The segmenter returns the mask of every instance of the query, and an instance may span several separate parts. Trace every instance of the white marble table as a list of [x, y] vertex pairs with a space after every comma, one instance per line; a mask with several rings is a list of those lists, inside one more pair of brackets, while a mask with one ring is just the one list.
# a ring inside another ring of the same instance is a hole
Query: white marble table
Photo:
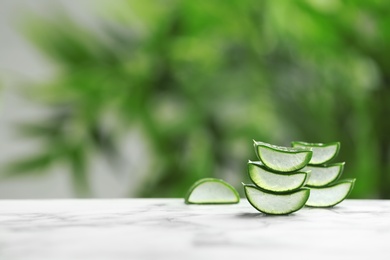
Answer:
[[112, 200], [30, 200], [0, 201], [0, 260], [24, 260], [99, 259], [220, 259], [243, 259], [248, 256], [257, 259], [344, 259], [390, 259], [390, 201], [368, 200], [347, 200], [332, 209], [317, 209], [307, 208], [288, 216], [267, 216], [257, 212], [244, 200], [238, 205], [217, 205], [211, 206], [185, 205], [182, 199], [116, 199]]

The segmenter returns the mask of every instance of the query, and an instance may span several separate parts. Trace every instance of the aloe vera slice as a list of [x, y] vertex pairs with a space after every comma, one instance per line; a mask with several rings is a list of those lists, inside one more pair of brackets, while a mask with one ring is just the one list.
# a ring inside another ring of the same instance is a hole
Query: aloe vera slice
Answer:
[[294, 141], [293, 143], [292, 141], [292, 146], [298, 148], [298, 147], [303, 148], [311, 148], [313, 152], [313, 154], [309, 164], [317, 165], [326, 163], [330, 161], [337, 156], [338, 153], [340, 148], [340, 142], [322, 143], [310, 143], [298, 141]]
[[254, 141], [255, 151], [258, 157], [265, 166], [266, 167], [274, 171], [281, 172], [290, 172], [302, 169], [302, 168], [308, 164], [312, 156], [312, 152], [310, 148], [301, 147], [297, 148], [277, 146], [262, 142]]
[[266, 214], [275, 215], [284, 215], [292, 213], [297, 211], [303, 207], [308, 199], [309, 198], [310, 190], [306, 188], [302, 188], [296, 191], [289, 193], [280, 194], [276, 193], [268, 192], [250, 184], [244, 184], [245, 193], [249, 203], [256, 209], [261, 212]]
[[276, 192], [289, 192], [294, 191], [300, 188], [305, 184], [308, 177], [309, 173], [303, 171], [291, 173], [279, 173], [273, 172], [267, 169], [261, 162], [248, 161], [248, 173], [251, 180], [255, 185], [267, 191]]
[[337, 180], [342, 174], [344, 168], [345, 162], [340, 162], [342, 163], [336, 163], [325, 165], [320, 165], [322, 166], [316, 165], [314, 166], [310, 165], [306, 166], [303, 170], [310, 170], [311, 172], [310, 176], [307, 181], [306, 185], [312, 187], [322, 187], [327, 185]]
[[185, 204], [231, 204], [238, 203], [240, 199], [239, 195], [235, 188], [228, 183], [220, 179], [212, 178], [205, 178], [198, 181], [191, 186], [189, 190], [185, 199]]
[[343, 201], [350, 193], [352, 191], [356, 179], [344, 179], [346, 180], [341, 180], [329, 186], [320, 188], [310, 188], [310, 196], [307, 202], [306, 201], [306, 206], [315, 207], [331, 207], [336, 205]]

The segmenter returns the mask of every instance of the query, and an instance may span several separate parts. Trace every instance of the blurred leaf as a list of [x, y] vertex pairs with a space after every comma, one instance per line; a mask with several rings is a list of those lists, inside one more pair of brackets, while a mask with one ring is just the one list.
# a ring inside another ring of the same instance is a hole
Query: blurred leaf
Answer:
[[2, 173], [3, 178], [15, 177], [19, 177], [33, 174], [34, 175], [43, 175], [48, 173], [47, 168], [53, 163], [56, 158], [50, 153], [43, 153], [36, 155], [31, 155], [25, 158], [19, 160], [13, 163], [7, 165], [7, 167], [3, 171], [3, 175]]
[[73, 150], [69, 151], [68, 163], [70, 164], [72, 176], [73, 184], [75, 189], [75, 193], [80, 197], [84, 197], [89, 195], [90, 190], [88, 177], [87, 174], [88, 171], [87, 166], [87, 160], [85, 152], [82, 146], [76, 146]]

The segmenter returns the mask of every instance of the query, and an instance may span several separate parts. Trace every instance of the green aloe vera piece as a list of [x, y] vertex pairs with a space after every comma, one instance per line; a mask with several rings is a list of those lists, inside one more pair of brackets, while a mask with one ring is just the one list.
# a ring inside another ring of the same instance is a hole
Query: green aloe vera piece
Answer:
[[290, 172], [302, 169], [304, 167], [308, 164], [312, 157], [312, 152], [310, 148], [302, 147], [295, 148], [289, 147], [277, 146], [262, 142], [254, 141], [254, 145], [255, 151], [257, 155], [260, 160], [268, 169], [279, 172]]
[[326, 187], [318, 188], [310, 188], [310, 196], [307, 202], [306, 201], [306, 206], [315, 207], [330, 207], [334, 206], [338, 204], [348, 197], [354, 186], [356, 179], [344, 179], [346, 180], [341, 180], [333, 184]]
[[300, 188], [304, 185], [309, 178], [309, 171], [299, 171], [291, 173], [281, 173], [273, 172], [266, 168], [262, 163], [258, 161], [254, 162], [249, 160], [248, 165], [248, 174], [251, 180], [255, 185], [264, 190], [274, 192], [289, 192], [294, 191]]
[[309, 164], [315, 165], [327, 163], [337, 156], [338, 153], [340, 148], [340, 142], [322, 143], [310, 143], [299, 141], [292, 141], [292, 146], [296, 148], [311, 148], [313, 152], [312, 158], [309, 162]]
[[312, 187], [322, 187], [336, 181], [342, 174], [344, 168], [345, 162], [340, 162], [342, 163], [336, 163], [324, 165], [310, 165], [306, 166], [303, 170], [310, 170], [311, 172], [310, 176], [306, 185]]
[[244, 184], [245, 193], [249, 203], [256, 209], [261, 212], [266, 214], [273, 215], [283, 215], [290, 214], [297, 211], [303, 207], [308, 199], [310, 194], [310, 190], [306, 188], [302, 188], [296, 191], [288, 193], [279, 193], [269, 192], [261, 189], [251, 184]]
[[239, 195], [235, 188], [228, 183], [223, 180], [214, 178], [205, 178], [198, 181], [191, 186], [185, 198], [185, 203], [188, 204], [230, 204], [239, 203], [240, 199]]

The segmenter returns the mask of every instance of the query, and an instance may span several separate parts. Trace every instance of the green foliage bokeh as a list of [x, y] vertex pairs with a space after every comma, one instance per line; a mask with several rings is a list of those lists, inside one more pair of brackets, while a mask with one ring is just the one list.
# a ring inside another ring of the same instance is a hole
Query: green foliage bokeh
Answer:
[[11, 165], [9, 169], [12, 174], [30, 172], [35, 169], [42, 169], [58, 162], [65, 162], [73, 178], [77, 194], [85, 195], [93, 174], [88, 170], [92, 155], [99, 151], [113, 160], [119, 156], [117, 146], [124, 134], [134, 128], [140, 128], [151, 148], [150, 155], [143, 163], [149, 164], [150, 173], [139, 186], [137, 197], [181, 197], [192, 183], [203, 177], [217, 177], [225, 179], [237, 187], [246, 178], [246, 159], [255, 159], [251, 139], [287, 146], [294, 140], [313, 142], [341, 141], [342, 147], [337, 161], [347, 161], [343, 177], [356, 177], [357, 181], [351, 198], [390, 198], [390, 119], [390, 27], [389, 4], [385, 1], [322, 1], [318, 0], [278, 1], [232, 0], [226, 1], [119, 1], [105, 7], [97, 31], [92, 31], [68, 17], [59, 15], [51, 20], [35, 18], [29, 22], [26, 31], [34, 45], [61, 68], [58, 76], [35, 92], [35, 99], [51, 109], [53, 115], [38, 122], [24, 123], [18, 127], [28, 138], [41, 138], [44, 144], [42, 150]]

